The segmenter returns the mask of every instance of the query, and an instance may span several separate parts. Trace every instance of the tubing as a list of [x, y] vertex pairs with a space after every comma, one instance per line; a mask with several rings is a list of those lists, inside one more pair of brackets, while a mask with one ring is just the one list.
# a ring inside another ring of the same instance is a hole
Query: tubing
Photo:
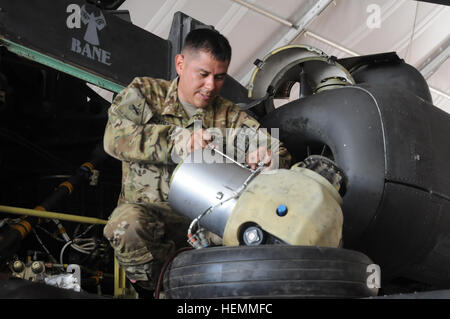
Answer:
[[56, 219], [69, 221], [74, 222], [93, 224], [106, 224], [108, 221], [100, 219], [97, 218], [87, 217], [69, 214], [45, 211], [33, 209], [29, 209], [9, 206], [0, 205], [0, 212], [15, 214], [32, 216], [50, 219]]

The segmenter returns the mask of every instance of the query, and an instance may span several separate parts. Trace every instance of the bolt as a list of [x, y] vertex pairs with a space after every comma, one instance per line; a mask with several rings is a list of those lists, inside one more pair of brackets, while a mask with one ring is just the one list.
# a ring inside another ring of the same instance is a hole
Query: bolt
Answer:
[[216, 195], [216, 198], [220, 200], [223, 198], [224, 194], [222, 192], [218, 192]]
[[13, 270], [16, 272], [22, 272], [24, 269], [24, 265], [22, 261], [18, 260], [16, 260], [13, 265]]
[[265, 238], [264, 239], [264, 234], [262, 230], [257, 226], [251, 226], [244, 231], [243, 238], [244, 243], [249, 246], [250, 245], [254, 246], [262, 244]]
[[43, 265], [41, 265], [43, 264], [37, 261], [36, 261], [32, 263], [31, 268], [33, 272], [37, 274], [37, 273], [41, 273], [44, 269]]
[[259, 236], [257, 230], [255, 229], [254, 229], [247, 231], [245, 234], [246, 238], [249, 243], [253, 243], [258, 241], [259, 240]]

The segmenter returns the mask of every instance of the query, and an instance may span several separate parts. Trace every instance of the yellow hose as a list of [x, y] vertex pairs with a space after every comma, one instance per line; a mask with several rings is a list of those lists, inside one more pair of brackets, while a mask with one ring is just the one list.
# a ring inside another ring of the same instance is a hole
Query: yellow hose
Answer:
[[114, 262], [114, 296], [117, 297], [125, 296], [126, 294], [126, 274], [124, 268], [120, 266], [117, 260], [117, 258], [115, 255]]
[[65, 214], [61, 213], [45, 211], [33, 209], [29, 209], [9, 206], [0, 205], [0, 212], [15, 214], [22, 215], [32, 216], [50, 219], [56, 219], [69, 221], [73, 222], [93, 224], [106, 224], [107, 222], [106, 220], [69, 214]]

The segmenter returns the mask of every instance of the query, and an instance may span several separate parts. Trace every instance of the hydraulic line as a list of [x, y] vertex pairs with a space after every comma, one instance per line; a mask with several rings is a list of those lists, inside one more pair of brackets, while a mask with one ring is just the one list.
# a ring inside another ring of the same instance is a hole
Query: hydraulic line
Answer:
[[[67, 197], [71, 195], [76, 187], [81, 184], [90, 180], [91, 176], [95, 173], [95, 167], [107, 158], [107, 154], [104, 152], [102, 143], [99, 143], [91, 154], [91, 160], [82, 164], [70, 178], [58, 185], [54, 192], [47, 197], [41, 204], [32, 209], [21, 208], [8, 206], [1, 206], [0, 209], [4, 212], [24, 215], [23, 221], [33, 226], [40, 223], [39, 219], [27, 217], [25, 216], [32, 216], [51, 219], [58, 219], [83, 223], [104, 223], [106, 222], [99, 219], [59, 213], [49, 212], [49, 211], [58, 207]], [[21, 232], [21, 237], [24, 238], [30, 231], [27, 226], [27, 232]]]
[[[0, 267], [20, 246], [20, 241], [26, 237], [31, 231], [33, 227], [41, 222], [40, 218], [72, 221], [72, 222], [96, 224], [106, 224], [107, 221], [95, 218], [52, 212], [48, 210], [58, 208], [65, 198], [71, 195], [77, 185], [91, 181], [91, 177], [95, 177], [96, 172], [94, 168], [106, 159], [109, 156], [104, 152], [102, 142], [92, 152], [90, 161], [82, 164], [68, 180], [60, 184], [53, 193], [49, 196], [39, 205], [32, 209], [0, 205], [0, 212], [22, 215], [20, 221], [14, 224], [9, 225], [9, 229], [3, 231], [0, 235]], [[59, 227], [61, 232], [65, 232]]]

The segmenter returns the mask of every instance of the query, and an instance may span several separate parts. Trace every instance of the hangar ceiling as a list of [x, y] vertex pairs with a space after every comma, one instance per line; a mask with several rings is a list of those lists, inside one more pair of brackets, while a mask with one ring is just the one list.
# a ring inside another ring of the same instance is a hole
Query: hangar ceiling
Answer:
[[213, 26], [228, 38], [233, 49], [233, 56], [228, 73], [245, 86], [249, 83], [254, 60], [263, 58], [270, 51], [285, 45], [294, 44], [310, 45], [339, 58], [395, 51], [404, 61], [420, 70], [429, 84], [434, 105], [450, 113], [450, 5], [444, 5], [445, 1], [437, 1], [389, 0], [276, 0], [154, 0], [150, 1], [134, 0], [125, 0], [118, 9], [129, 11], [132, 23], [167, 40], [174, 13], [180, 11], [206, 24]]

